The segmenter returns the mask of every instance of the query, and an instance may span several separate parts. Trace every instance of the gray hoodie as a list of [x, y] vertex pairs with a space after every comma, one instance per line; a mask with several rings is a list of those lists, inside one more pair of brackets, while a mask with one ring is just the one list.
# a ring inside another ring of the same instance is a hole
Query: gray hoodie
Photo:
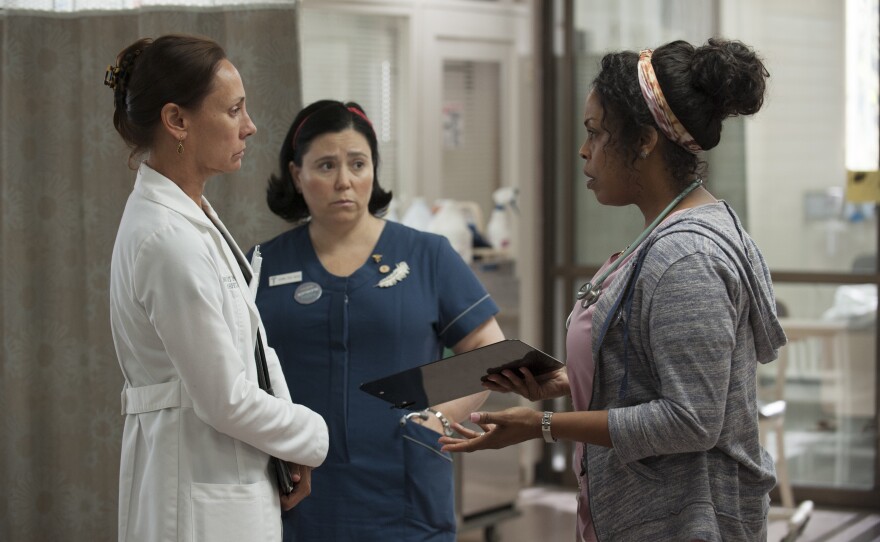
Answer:
[[587, 445], [584, 461], [589, 476], [591, 508], [599, 541], [765, 541], [769, 492], [776, 482], [773, 461], [759, 443], [756, 385], [757, 364], [773, 361], [786, 338], [777, 319], [770, 273], [759, 250], [725, 202], [688, 209], [664, 222], [647, 238], [628, 267], [600, 297], [593, 320], [593, 354], [597, 364], [590, 410], [609, 410], [609, 427], [614, 448]]

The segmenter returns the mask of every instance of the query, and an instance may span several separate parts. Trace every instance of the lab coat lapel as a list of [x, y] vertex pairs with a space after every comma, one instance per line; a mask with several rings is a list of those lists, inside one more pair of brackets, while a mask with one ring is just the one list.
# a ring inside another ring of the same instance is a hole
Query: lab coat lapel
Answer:
[[242, 263], [250, 272], [250, 267], [244, 255], [214, 211], [207, 200], [203, 196], [201, 208], [191, 199], [172, 181], [149, 167], [146, 163], [142, 163], [139, 169], [135, 189], [145, 197], [178, 212], [192, 222], [208, 230], [217, 247], [223, 255], [237, 282], [245, 300], [250, 315], [252, 336], [255, 337], [259, 319], [258, 312], [251, 295], [249, 286], [244, 277], [237, 256], [241, 258]]
[[[222, 246], [223, 252], [228, 264], [233, 270], [238, 283], [243, 292], [251, 292], [250, 287], [245, 278], [241, 268], [247, 269], [251, 277], [253, 277], [253, 271], [243, 252], [234, 240], [225, 226], [216, 214], [207, 199], [203, 197], [202, 202], [204, 213], [209, 219], [213, 226], [212, 232], [215, 236], [215, 240]], [[244, 295], [253, 317], [259, 315], [251, 295]]]
[[247, 305], [252, 325], [252, 338], [255, 337], [259, 319], [258, 312], [251, 294], [251, 289], [242, 272], [242, 266], [253, 276], [253, 272], [243, 253], [213, 209], [207, 199], [202, 197], [203, 215], [207, 217], [211, 224], [211, 233], [222, 252], [239, 286]]
[[195, 202], [184, 193], [182, 189], [171, 180], [149, 167], [146, 163], [142, 163], [139, 170], [134, 190], [144, 197], [171, 209], [184, 216], [192, 222], [209, 229], [213, 229], [213, 224]]

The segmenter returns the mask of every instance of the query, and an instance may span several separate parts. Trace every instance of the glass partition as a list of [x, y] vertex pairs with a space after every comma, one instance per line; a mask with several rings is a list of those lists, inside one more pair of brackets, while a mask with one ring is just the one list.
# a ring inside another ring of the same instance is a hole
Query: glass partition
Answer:
[[[785, 284], [776, 287], [781, 319], [789, 342], [780, 352], [779, 360], [761, 367], [759, 372], [760, 396], [766, 402], [778, 399], [784, 400], [785, 462], [793, 486], [870, 490], [874, 487], [877, 437], [876, 370], [876, 323], [877, 287], [873, 284], [830, 285], [826, 284]], [[779, 464], [780, 460], [773, 433], [769, 433], [766, 446]], [[778, 397], [774, 383], [784, 382]]]

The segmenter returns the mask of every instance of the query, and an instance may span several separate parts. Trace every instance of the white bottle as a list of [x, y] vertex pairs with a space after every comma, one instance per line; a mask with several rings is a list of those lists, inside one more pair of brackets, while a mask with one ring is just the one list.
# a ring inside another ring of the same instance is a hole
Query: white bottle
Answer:
[[389, 204], [386, 213], [381, 217], [386, 220], [396, 222], [400, 222], [400, 218], [398, 215], [398, 200], [392, 200]]
[[430, 208], [423, 197], [415, 197], [403, 217], [401, 223], [409, 227], [422, 231], [427, 231], [428, 226], [433, 217], [432, 212]]
[[468, 225], [466, 220], [457, 203], [452, 200], [438, 200], [439, 209], [429, 224], [427, 231], [445, 236], [450, 242], [453, 248], [462, 258], [469, 265], [473, 259], [473, 234]]

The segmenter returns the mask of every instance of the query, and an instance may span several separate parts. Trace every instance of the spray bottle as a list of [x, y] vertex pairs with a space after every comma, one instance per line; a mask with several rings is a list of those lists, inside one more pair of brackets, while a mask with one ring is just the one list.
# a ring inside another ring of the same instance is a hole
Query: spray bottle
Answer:
[[433, 216], [430, 208], [423, 197], [415, 197], [408, 209], [404, 214], [401, 221], [402, 224], [421, 231], [427, 231], [428, 226], [431, 221]]
[[515, 250], [515, 242], [514, 235], [518, 210], [516, 203], [518, 192], [517, 188], [508, 186], [497, 189], [493, 193], [494, 208], [487, 225], [486, 234], [488, 240], [496, 250], [508, 252], [513, 258]]

